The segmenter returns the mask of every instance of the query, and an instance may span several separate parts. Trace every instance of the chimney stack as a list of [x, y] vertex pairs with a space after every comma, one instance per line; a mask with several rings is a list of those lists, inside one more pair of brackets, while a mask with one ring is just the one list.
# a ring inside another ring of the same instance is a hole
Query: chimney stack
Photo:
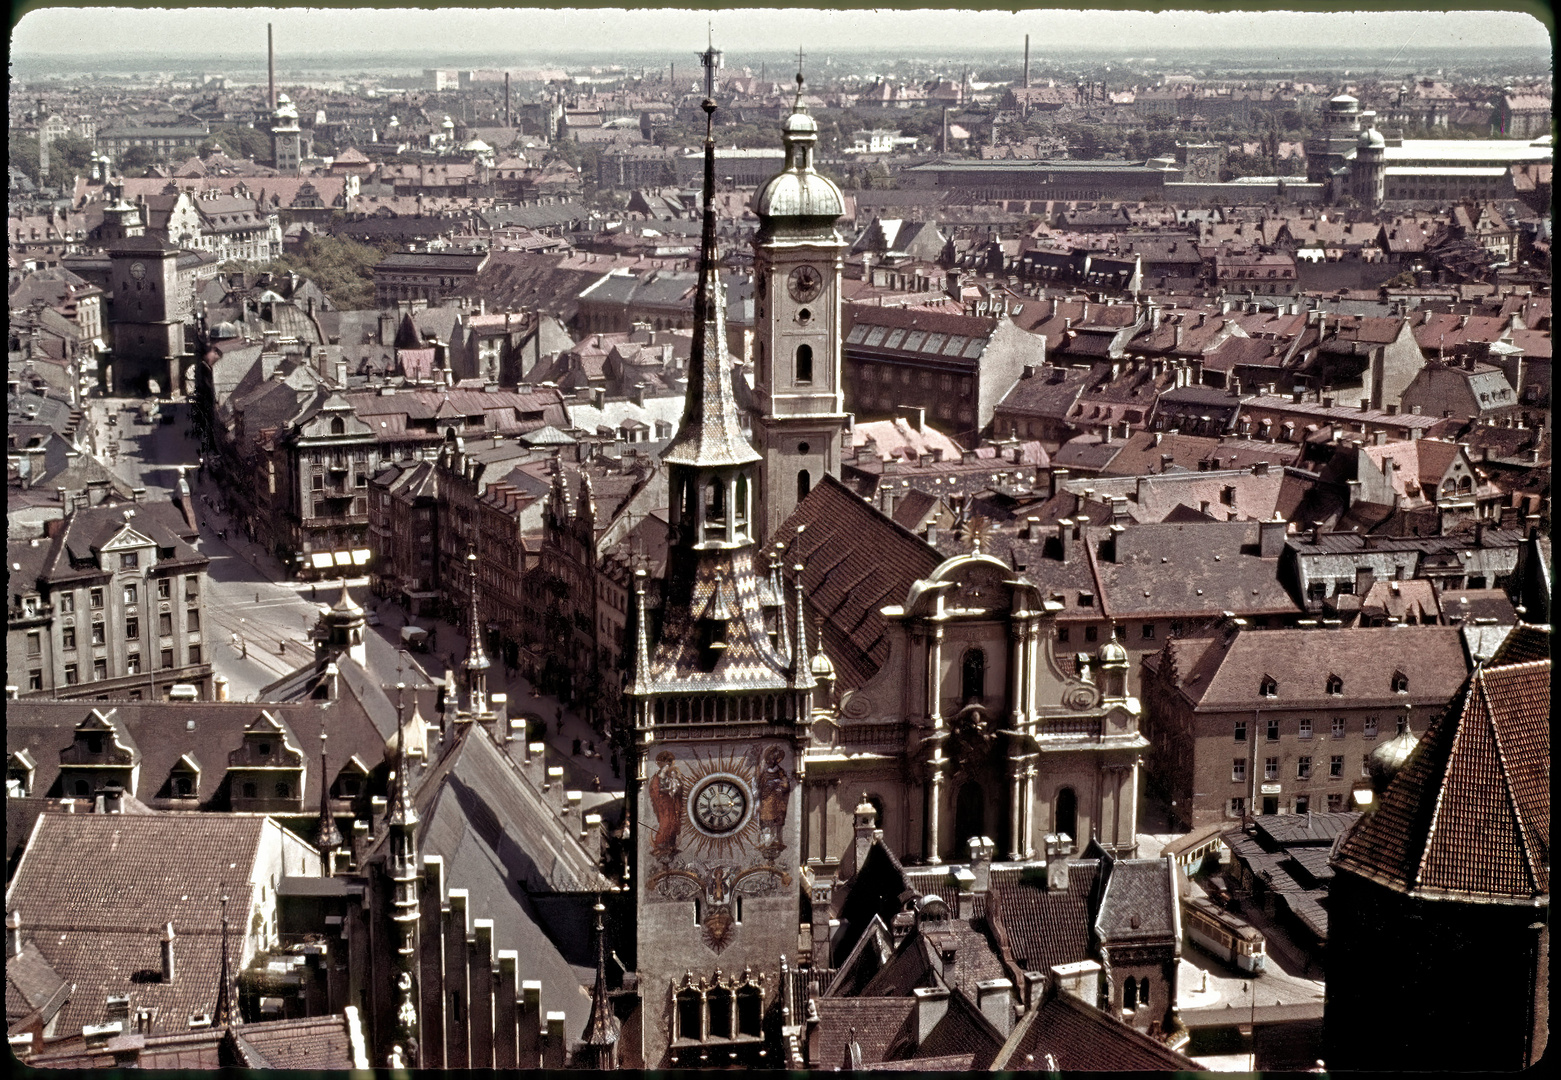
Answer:
[[8, 959], [14, 958], [20, 954], [22, 950], [21, 924], [19, 914], [13, 910], [6, 913], [6, 955]]
[[1023, 78], [1023, 87], [1027, 89], [1030, 87], [1029, 37], [1026, 33], [1025, 40]]
[[162, 981], [165, 984], [171, 984], [175, 978], [175, 965], [173, 943], [175, 935], [172, 922], [168, 922], [165, 927], [161, 943]]
[[268, 108], [274, 112], [276, 104], [273, 28], [272, 24], [268, 23], [267, 31], [268, 45]]

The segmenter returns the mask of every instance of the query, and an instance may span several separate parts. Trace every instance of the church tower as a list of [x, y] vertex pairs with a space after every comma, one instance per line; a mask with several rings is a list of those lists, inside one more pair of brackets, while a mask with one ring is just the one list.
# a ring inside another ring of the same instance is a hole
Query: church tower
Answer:
[[278, 96], [272, 127], [274, 165], [278, 172], [287, 175], [298, 175], [302, 153], [302, 136], [297, 109], [285, 93]]
[[842, 433], [846, 421], [841, 380], [841, 275], [846, 245], [834, 226], [845, 210], [840, 188], [813, 168], [818, 129], [803, 100], [803, 76], [799, 70], [794, 110], [784, 123], [785, 167], [759, 190], [753, 206], [760, 223], [755, 238], [755, 400], [759, 415], [753, 429], [763, 463], [760, 475], [760, 504], [763, 508], [762, 537], [771, 539], [805, 494], [827, 474], [839, 477]]
[[628, 795], [643, 1055], [648, 1069], [686, 1065], [768, 1065], [762, 1019], [778, 992], [777, 962], [795, 951], [799, 909], [801, 750], [814, 689], [799, 593], [780, 598], [781, 626], [767, 625], [765, 603], [778, 600], [757, 567], [753, 493], [761, 460], [742, 432], [726, 345], [714, 206], [713, 100], [706, 99], [705, 212], [687, 400], [679, 432], [664, 453], [670, 489], [669, 555], [658, 629], [651, 628], [643, 570], [636, 580], [636, 659], [628, 696], [634, 743]]

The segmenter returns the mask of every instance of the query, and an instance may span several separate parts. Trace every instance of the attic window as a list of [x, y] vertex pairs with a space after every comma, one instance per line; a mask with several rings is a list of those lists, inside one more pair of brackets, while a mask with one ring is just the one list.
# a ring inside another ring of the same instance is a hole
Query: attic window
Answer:
[[1078, 592], [1077, 605], [1080, 607], [1094, 607], [1094, 597], [1092, 592], [1084, 591]]
[[1259, 694], [1261, 697], [1272, 698], [1277, 697], [1277, 681], [1270, 676], [1265, 675], [1260, 683]]
[[1392, 692], [1400, 694], [1407, 694], [1408, 688], [1408, 681], [1407, 676], [1401, 671], [1396, 670], [1393, 674], [1391, 681], [1391, 686]]
[[1342, 678], [1334, 674], [1330, 674], [1326, 681], [1326, 693], [1331, 696], [1342, 696]]

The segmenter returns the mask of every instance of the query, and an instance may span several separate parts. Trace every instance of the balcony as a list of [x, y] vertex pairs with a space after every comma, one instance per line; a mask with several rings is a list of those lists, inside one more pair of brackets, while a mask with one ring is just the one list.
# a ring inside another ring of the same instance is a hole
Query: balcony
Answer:
[[1103, 735], [1101, 719], [1093, 717], [1055, 717], [1042, 719], [1037, 726], [1037, 737], [1041, 740], [1071, 741], [1082, 740], [1100, 740]]

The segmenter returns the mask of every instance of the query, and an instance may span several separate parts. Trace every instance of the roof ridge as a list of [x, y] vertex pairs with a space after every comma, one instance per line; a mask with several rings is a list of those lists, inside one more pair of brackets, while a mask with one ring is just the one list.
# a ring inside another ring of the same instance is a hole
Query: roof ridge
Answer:
[[1535, 868], [1534, 853], [1531, 849], [1530, 832], [1522, 809], [1518, 803], [1506, 752], [1486, 685], [1486, 669], [1483, 664], [1476, 668], [1474, 678], [1479, 687], [1484, 707], [1486, 721], [1489, 725], [1503, 782], [1504, 793], [1514, 818], [1519, 838], [1519, 848], [1523, 857], [1523, 867], [1532, 888], [1537, 892], [1547, 891], [1540, 885]]

